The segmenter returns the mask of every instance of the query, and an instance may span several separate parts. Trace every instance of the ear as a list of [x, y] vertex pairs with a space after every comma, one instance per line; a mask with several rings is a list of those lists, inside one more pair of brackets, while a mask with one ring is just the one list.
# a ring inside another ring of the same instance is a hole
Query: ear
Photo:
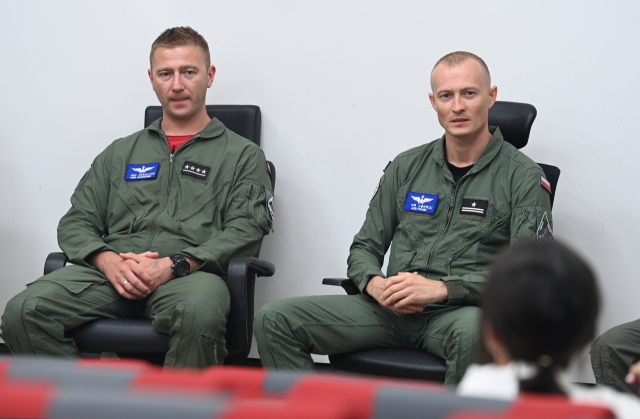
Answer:
[[490, 88], [489, 96], [490, 100], [489, 104], [489, 108], [491, 108], [494, 104], [497, 98], [498, 89], [497, 86], [494, 86]]
[[155, 92], [155, 88], [153, 84], [153, 74], [151, 70], [152, 69], [148, 69], [148, 76], [152, 86], [152, 88]]
[[434, 110], [436, 110], [435, 99], [435, 98], [432, 92], [428, 94], [430, 102]]
[[511, 358], [506, 348], [496, 334], [493, 328], [490, 324], [486, 323], [483, 326], [483, 340], [487, 351], [491, 354], [494, 359], [494, 363], [498, 365], [505, 365], [510, 362], [511, 362]]
[[210, 88], [213, 82], [215, 76], [216, 70], [215, 66], [211, 64], [208, 70], [208, 80], [207, 87]]

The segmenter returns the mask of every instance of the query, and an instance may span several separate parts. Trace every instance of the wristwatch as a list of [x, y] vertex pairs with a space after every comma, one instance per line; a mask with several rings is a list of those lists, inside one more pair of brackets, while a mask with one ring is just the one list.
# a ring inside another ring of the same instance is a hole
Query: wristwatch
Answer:
[[171, 267], [173, 275], [177, 278], [183, 277], [189, 274], [191, 266], [189, 262], [184, 255], [179, 254], [175, 254], [169, 256], [173, 263]]

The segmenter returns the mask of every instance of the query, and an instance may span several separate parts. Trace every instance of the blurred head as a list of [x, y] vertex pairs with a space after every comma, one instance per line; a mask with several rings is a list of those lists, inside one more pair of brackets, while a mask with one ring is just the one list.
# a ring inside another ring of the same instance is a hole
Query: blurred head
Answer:
[[495, 261], [489, 275], [483, 298], [483, 314], [482, 323], [485, 345], [491, 353], [494, 348], [508, 355], [509, 360], [529, 362], [538, 366], [538, 375], [532, 379], [521, 382], [521, 391], [550, 392], [561, 392], [554, 378], [554, 373], [567, 367], [570, 358], [593, 338], [600, 304], [599, 294], [593, 273], [584, 261], [567, 247], [553, 240], [519, 242], [502, 253]]

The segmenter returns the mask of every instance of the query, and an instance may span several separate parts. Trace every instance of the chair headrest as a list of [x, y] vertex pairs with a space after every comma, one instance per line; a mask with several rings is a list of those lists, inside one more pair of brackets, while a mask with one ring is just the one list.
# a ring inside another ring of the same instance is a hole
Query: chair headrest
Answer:
[[504, 139], [518, 149], [520, 149], [527, 145], [531, 128], [537, 114], [537, 110], [533, 105], [524, 103], [501, 101], [496, 101], [493, 106], [489, 111], [489, 125], [499, 127]]
[[[261, 112], [259, 107], [254, 105], [206, 105], [207, 114], [212, 118], [216, 118], [222, 122], [227, 128], [239, 135], [248, 139], [260, 146], [261, 119]], [[161, 106], [148, 106], [145, 110], [145, 115], [144, 126], [145, 128], [163, 115]]]

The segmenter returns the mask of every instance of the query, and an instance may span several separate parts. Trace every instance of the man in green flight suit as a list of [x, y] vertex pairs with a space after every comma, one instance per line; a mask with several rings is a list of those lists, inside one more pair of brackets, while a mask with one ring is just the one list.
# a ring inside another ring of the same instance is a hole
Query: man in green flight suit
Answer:
[[79, 356], [74, 340], [65, 336], [65, 332], [98, 318], [149, 318], [155, 330], [170, 335], [169, 350], [165, 357], [165, 366], [198, 368], [222, 363], [227, 353], [225, 346], [226, 319], [229, 311], [229, 295], [224, 279], [230, 258], [234, 256], [253, 255], [272, 225], [272, 192], [264, 154], [258, 146], [230, 131], [219, 121], [208, 116], [205, 106], [206, 91], [212, 84], [215, 74], [206, 40], [190, 27], [178, 27], [165, 30], [151, 46], [149, 78], [163, 109], [163, 117], [143, 130], [114, 142], [96, 158], [71, 197], [71, 208], [58, 224], [59, 245], [73, 264], [38, 279], [9, 301], [2, 317], [2, 338], [15, 354]]
[[[550, 227], [551, 215], [548, 182], [539, 166], [504, 140], [498, 128], [488, 126], [488, 111], [496, 100], [497, 88], [491, 86], [489, 71], [483, 60], [469, 52], [454, 52], [440, 59], [432, 71], [430, 100], [445, 131], [443, 138], [402, 153], [387, 166], [369, 206], [364, 224], [354, 239], [348, 260], [348, 276], [363, 293], [356, 296], [321, 296], [292, 298], [269, 303], [258, 312], [255, 323], [255, 333], [263, 365], [270, 368], [304, 370], [314, 368], [310, 353], [333, 354], [378, 347], [405, 347], [425, 350], [445, 359], [448, 367], [445, 384], [453, 385], [459, 381], [475, 354], [479, 333], [480, 297], [485, 275], [492, 257], [500, 247], [521, 238], [534, 238], [541, 224]], [[389, 245], [391, 250], [386, 277], [381, 269]]]

